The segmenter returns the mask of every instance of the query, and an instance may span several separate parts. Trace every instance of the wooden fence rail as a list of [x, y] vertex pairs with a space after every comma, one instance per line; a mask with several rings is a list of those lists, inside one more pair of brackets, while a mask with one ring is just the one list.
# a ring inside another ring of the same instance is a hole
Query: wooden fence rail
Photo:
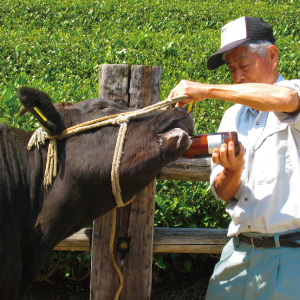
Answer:
[[191, 181], [209, 181], [211, 170], [210, 165], [211, 159], [209, 158], [189, 159], [182, 158], [170, 163], [165, 167], [164, 167], [157, 178], [159, 180], [170, 180]]
[[[166, 228], [154, 227], [153, 248], [153, 252], [183, 253], [221, 253], [223, 246], [228, 242], [227, 229], [214, 229], [192, 228]], [[85, 228], [74, 234], [60, 243], [55, 247], [55, 250], [67, 250], [90, 251], [91, 247], [92, 228]]]
[[[153, 248], [153, 252], [186, 253], [221, 253], [223, 247], [228, 240], [226, 229], [207, 229], [199, 228], [195, 229], [183, 228], [164, 228], [154, 227]], [[169, 163], [161, 172], [157, 178], [159, 180], [170, 180], [193, 181], [209, 181], [210, 171], [210, 158], [192, 159], [187, 159], [181, 158], [176, 161]], [[55, 250], [67, 250], [90, 251], [91, 247], [92, 228], [85, 228], [74, 234], [60, 243], [55, 248]]]

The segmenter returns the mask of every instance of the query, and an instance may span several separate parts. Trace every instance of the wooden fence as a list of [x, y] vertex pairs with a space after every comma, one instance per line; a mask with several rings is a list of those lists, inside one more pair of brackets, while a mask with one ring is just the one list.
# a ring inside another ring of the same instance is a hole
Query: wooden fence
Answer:
[[[123, 300], [132, 299], [149, 300], [151, 295], [152, 265], [153, 252], [196, 253], [220, 253], [228, 239], [226, 235], [227, 230], [212, 229], [154, 228], [155, 180], [138, 194], [133, 202], [118, 212], [114, 251], [117, 263], [122, 270], [124, 278], [124, 287], [119, 299]], [[90, 300], [96, 300], [102, 299], [107, 300], [114, 299], [119, 283], [119, 278], [111, 263], [108, 249], [112, 217], [112, 212], [108, 213], [94, 221], [93, 228], [85, 228], [58, 244], [54, 249], [59, 250], [69, 250], [92, 251], [91, 288]], [[158, 102], [161, 68], [148, 66], [110, 65], [101, 65], [99, 71], [99, 96], [107, 98], [113, 101], [123, 101], [131, 107], [141, 108]], [[210, 170], [210, 159], [197, 159], [191, 160], [182, 158], [167, 165], [158, 176], [157, 180], [174, 180], [205, 181], [209, 180]]]
[[[211, 229], [197, 228], [193, 229], [187, 228], [166, 228], [154, 227], [153, 248], [153, 252], [182, 253], [221, 253], [223, 247], [228, 240], [227, 233], [227, 229]], [[55, 248], [55, 250], [66, 250], [89, 251], [91, 250], [92, 234], [93, 228], [86, 228], [79, 231], [70, 237], [58, 244]]]
[[[221, 253], [223, 247], [227, 242], [229, 238], [227, 236], [227, 229], [215, 229], [197, 228], [193, 229], [185, 228], [164, 228], [154, 227], [153, 246], [153, 252], [184, 253]], [[194, 159], [187, 159], [181, 158], [176, 161], [169, 163], [161, 172], [157, 178], [157, 180], [170, 180], [193, 181], [208, 181], [210, 173], [210, 159], [206, 158]], [[92, 235], [93, 228], [85, 228], [76, 233], [63, 241], [56, 246], [54, 250], [68, 250], [91, 251]]]

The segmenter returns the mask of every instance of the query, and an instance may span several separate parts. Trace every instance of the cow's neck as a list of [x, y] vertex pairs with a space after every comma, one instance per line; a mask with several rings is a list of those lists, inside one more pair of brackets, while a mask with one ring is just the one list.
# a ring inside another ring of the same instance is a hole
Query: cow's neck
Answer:
[[[23, 221], [28, 220], [33, 221], [34, 217], [33, 214], [36, 214], [41, 207], [41, 203], [44, 192], [44, 188], [42, 184], [43, 162], [45, 154], [45, 150], [41, 149], [36, 151], [35, 150], [29, 151], [27, 149], [27, 143], [30, 137], [30, 133], [26, 133], [14, 128], [10, 129], [6, 127], [1, 131], [1, 152], [0, 156], [1, 162], [1, 169], [6, 171], [1, 173], [1, 197], [10, 203], [14, 206], [23, 207], [20, 211], [20, 215], [18, 219]], [[28, 226], [30, 224], [24, 224], [24, 226]]]

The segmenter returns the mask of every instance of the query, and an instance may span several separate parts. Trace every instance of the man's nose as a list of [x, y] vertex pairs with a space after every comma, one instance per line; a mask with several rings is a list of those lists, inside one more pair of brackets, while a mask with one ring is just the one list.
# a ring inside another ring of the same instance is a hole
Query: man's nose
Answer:
[[238, 70], [237, 68], [236, 72], [235, 81], [234, 79], [235, 83], [242, 83], [244, 81], [245, 77], [245, 76], [242, 70]]

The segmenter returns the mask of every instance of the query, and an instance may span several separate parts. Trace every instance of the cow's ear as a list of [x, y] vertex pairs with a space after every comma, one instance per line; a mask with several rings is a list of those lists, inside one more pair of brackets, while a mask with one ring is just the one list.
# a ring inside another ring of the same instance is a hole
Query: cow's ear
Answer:
[[55, 108], [49, 96], [41, 91], [32, 88], [25, 87], [18, 89], [18, 96], [20, 100], [24, 107], [20, 111], [20, 115], [22, 115], [28, 111], [36, 117], [42, 126], [46, 128], [52, 136], [53, 135], [60, 134], [65, 128], [64, 123], [63, 125], [62, 117]]

